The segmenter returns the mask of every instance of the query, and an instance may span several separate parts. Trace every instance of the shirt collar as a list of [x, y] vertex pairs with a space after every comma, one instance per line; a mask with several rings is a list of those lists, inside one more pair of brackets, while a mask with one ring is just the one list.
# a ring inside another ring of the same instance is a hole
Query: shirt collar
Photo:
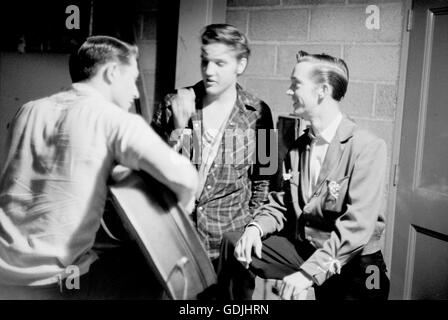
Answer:
[[[341, 113], [339, 111], [338, 113], [331, 123], [318, 135], [318, 138], [322, 139], [325, 143], [331, 143], [341, 122], [343, 117]], [[312, 129], [310, 129], [310, 132], [312, 132]]]
[[74, 83], [72, 83], [72, 88], [76, 91], [86, 95], [92, 96], [105, 100], [105, 97], [96, 89], [92, 86], [86, 83], [78, 82]]

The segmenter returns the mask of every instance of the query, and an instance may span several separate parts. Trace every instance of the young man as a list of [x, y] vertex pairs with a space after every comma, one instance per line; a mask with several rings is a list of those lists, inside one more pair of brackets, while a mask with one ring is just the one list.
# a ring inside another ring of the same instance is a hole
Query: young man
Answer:
[[266, 167], [262, 168], [255, 158], [257, 152], [266, 152], [267, 139], [258, 139], [260, 130], [265, 129], [266, 133], [273, 128], [272, 114], [269, 108], [264, 102], [243, 90], [237, 82], [238, 78], [244, 71], [247, 65], [250, 52], [247, 38], [233, 26], [225, 24], [213, 24], [205, 27], [202, 34], [201, 65], [202, 81], [190, 88], [178, 90], [177, 94], [167, 96], [163, 105], [155, 113], [152, 126], [172, 145], [193, 161], [199, 172], [200, 181], [199, 190], [196, 196], [196, 207], [192, 216], [210, 258], [214, 260], [218, 257], [220, 243], [224, 232], [243, 229], [252, 218], [252, 212], [267, 199], [271, 172]]
[[[95, 36], [87, 39], [71, 62], [71, 75], [75, 82], [71, 89], [46, 98], [30, 102], [21, 107], [13, 120], [8, 139], [8, 157], [0, 179], [0, 298], [19, 299], [99, 298], [118, 297], [131, 291], [125, 291], [133, 286], [132, 291], [151, 290], [144, 277], [124, 288], [128, 279], [122, 277], [121, 270], [107, 279], [107, 266], [103, 270], [92, 248], [103, 212], [107, 189], [106, 183], [115, 162], [136, 170], [144, 170], [173, 190], [182, 204], [187, 205], [193, 198], [197, 185], [197, 172], [189, 161], [172, 150], [145, 122], [141, 117], [127, 112], [138, 95], [136, 81], [138, 75], [137, 62], [138, 48], [111, 37]], [[65, 277], [80, 275], [79, 283], [79, 290], [67, 290]]]
[[274, 192], [269, 195], [269, 203], [256, 210], [254, 218], [242, 234], [232, 233], [224, 235], [218, 280], [220, 290], [227, 298], [250, 299], [254, 286], [252, 272], [265, 278], [282, 279], [279, 286], [279, 293], [282, 299], [296, 299], [305, 295], [308, 288], [314, 285], [317, 300], [354, 299], [388, 299], [389, 283], [381, 251], [382, 245], [381, 239], [385, 225], [384, 209], [385, 199], [384, 195], [385, 175], [387, 162], [385, 142], [357, 125], [341, 113], [340, 102], [346, 91], [349, 77], [347, 67], [343, 60], [322, 54], [315, 55], [299, 52], [297, 62], [291, 76], [291, 86], [286, 93], [292, 97], [295, 113], [312, 124], [296, 142], [284, 160], [283, 192]]

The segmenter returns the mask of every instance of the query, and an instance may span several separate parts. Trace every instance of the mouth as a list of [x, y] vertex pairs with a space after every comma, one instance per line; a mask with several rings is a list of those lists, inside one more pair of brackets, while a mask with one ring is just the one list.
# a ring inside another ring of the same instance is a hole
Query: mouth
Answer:
[[206, 79], [205, 82], [206, 87], [209, 87], [217, 84], [218, 83], [214, 80], [210, 79]]

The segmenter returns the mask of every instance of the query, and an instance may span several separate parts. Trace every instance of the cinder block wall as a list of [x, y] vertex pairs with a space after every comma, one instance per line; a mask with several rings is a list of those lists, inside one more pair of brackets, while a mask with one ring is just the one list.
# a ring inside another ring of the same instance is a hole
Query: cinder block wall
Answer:
[[[287, 114], [292, 111], [291, 100], [285, 93], [290, 83], [289, 78], [295, 62], [296, 51], [302, 50], [312, 53], [326, 53], [343, 58], [348, 64], [350, 72], [350, 81], [348, 91], [343, 103], [344, 111], [355, 119], [386, 140], [391, 150], [396, 109], [401, 39], [404, 17], [404, 6], [403, 1], [353, 0], [227, 0], [227, 22], [233, 24], [248, 35], [253, 53], [250, 59], [248, 68], [241, 79], [242, 85], [265, 100], [271, 107], [276, 117], [281, 114]], [[367, 5], [377, 5], [380, 11], [380, 30], [368, 30], [365, 23], [369, 16], [366, 12]]]
[[[248, 68], [240, 81], [243, 86], [263, 99], [270, 105], [276, 119], [278, 115], [291, 113], [292, 109], [291, 99], [285, 93], [290, 84], [289, 78], [295, 62], [296, 51], [303, 50], [312, 53], [326, 53], [343, 58], [347, 62], [350, 72], [350, 80], [347, 94], [343, 102], [343, 110], [360, 124], [368, 128], [387, 142], [390, 160], [393, 142], [393, 134], [396, 118], [397, 96], [402, 35], [406, 17], [405, 1], [380, 0], [227, 0], [227, 22], [233, 24], [248, 35], [253, 53]], [[380, 9], [379, 30], [369, 30], [366, 26], [366, 20], [370, 14], [365, 11], [368, 5], [376, 5]], [[388, 182], [391, 170], [389, 166], [388, 171]], [[385, 197], [389, 194], [389, 185]]]

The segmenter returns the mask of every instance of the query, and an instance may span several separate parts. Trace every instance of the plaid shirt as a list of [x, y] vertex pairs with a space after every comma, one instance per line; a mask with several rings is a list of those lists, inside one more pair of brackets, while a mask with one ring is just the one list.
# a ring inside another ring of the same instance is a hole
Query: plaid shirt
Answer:
[[[262, 141], [258, 142], [257, 129], [273, 129], [273, 122], [270, 108], [264, 102], [245, 91], [237, 83], [237, 100], [226, 124], [224, 133], [216, 156], [209, 171], [201, 194], [196, 201], [195, 209], [192, 216], [201, 239], [211, 259], [219, 257], [219, 248], [223, 234], [226, 232], [244, 229], [245, 225], [252, 220], [252, 212], [267, 200], [271, 175], [260, 175], [260, 164], [256, 155], [259, 146], [269, 144], [269, 132], [267, 142]], [[182, 134], [173, 133], [174, 124], [171, 110], [164, 102], [155, 110], [152, 126], [169, 144], [182, 146], [181, 152], [190, 159], [199, 169], [202, 153], [202, 100], [205, 94], [205, 90], [202, 81], [193, 86], [196, 96], [196, 110], [189, 122], [187, 129], [182, 130]]]

